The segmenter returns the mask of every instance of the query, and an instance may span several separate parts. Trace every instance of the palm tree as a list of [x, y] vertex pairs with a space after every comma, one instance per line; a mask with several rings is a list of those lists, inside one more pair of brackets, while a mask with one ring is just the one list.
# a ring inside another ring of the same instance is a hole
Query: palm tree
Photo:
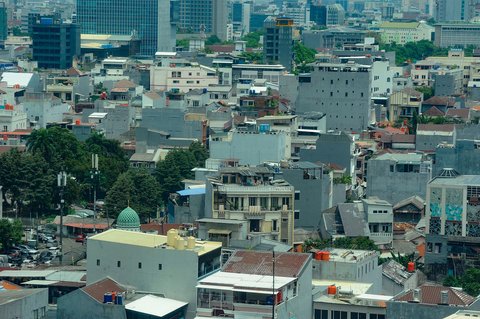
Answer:
[[34, 154], [37, 154], [41, 156], [49, 163], [52, 158], [55, 152], [54, 145], [54, 138], [49, 130], [42, 128], [37, 130], [32, 131], [31, 135], [29, 136], [26, 144], [27, 150]]

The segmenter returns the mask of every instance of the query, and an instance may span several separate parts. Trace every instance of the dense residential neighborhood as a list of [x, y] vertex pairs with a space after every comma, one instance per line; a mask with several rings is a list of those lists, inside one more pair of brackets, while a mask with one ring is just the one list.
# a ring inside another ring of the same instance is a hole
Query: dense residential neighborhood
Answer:
[[480, 0], [2, 0], [0, 10], [0, 319], [85, 319], [220, 319], [460, 319], [480, 316]]

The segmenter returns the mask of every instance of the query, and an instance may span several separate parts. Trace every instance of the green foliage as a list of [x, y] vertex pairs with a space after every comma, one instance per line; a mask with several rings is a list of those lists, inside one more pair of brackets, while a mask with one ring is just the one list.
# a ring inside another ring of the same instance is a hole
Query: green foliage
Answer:
[[415, 90], [419, 92], [423, 93], [423, 99], [426, 100], [434, 96], [434, 90], [432, 87], [426, 86], [419, 86], [421, 87], [416, 87]]
[[448, 56], [448, 48], [443, 48], [437, 47], [430, 41], [426, 40], [422, 40], [417, 42], [409, 42], [404, 45], [399, 45], [395, 43], [389, 44], [381, 44], [380, 47], [381, 50], [390, 51], [394, 51], [396, 54], [396, 64], [401, 65], [406, 62], [414, 62], [418, 60], [424, 59], [430, 56]]
[[414, 262], [416, 265], [417, 269], [419, 269], [423, 268], [423, 264], [418, 263], [419, 259], [421, 258], [420, 256], [416, 257], [415, 258], [415, 253], [413, 253], [405, 255], [401, 255], [398, 252], [396, 256], [392, 251], [391, 253], [391, 257], [387, 258], [379, 258], [379, 264], [383, 264], [389, 260], [393, 260], [397, 262], [407, 268], [409, 262]]
[[162, 189], [162, 200], [167, 201], [170, 194], [182, 189], [182, 180], [185, 179], [193, 178], [193, 174], [191, 170], [196, 167], [203, 167], [208, 156], [208, 153], [203, 145], [193, 142], [189, 149], [176, 149], [169, 152], [163, 161], [162, 161], [157, 164], [157, 168], [154, 174]]
[[333, 181], [334, 184], [342, 184], [351, 185], [352, 183], [352, 177], [349, 175], [343, 175], [342, 177], [338, 178], [334, 178]]
[[464, 275], [456, 278], [452, 276], [446, 277], [442, 285], [449, 286], [462, 287], [464, 291], [470, 295], [475, 297], [480, 294], [480, 269], [476, 268], [471, 268], [466, 271]]
[[263, 57], [262, 53], [258, 52], [242, 52], [240, 55], [240, 57], [245, 59], [247, 62], [256, 64], [258, 63], [262, 63], [263, 59]]
[[205, 42], [205, 45], [209, 45], [220, 44], [222, 42], [220, 38], [217, 37], [219, 36], [213, 35], [212, 35], [208, 37]]
[[297, 41], [294, 46], [294, 51], [296, 70], [297, 73], [307, 73], [311, 71], [311, 68], [307, 64], [312, 63], [316, 61], [315, 56], [317, 52], [316, 51], [305, 46], [301, 43]]
[[379, 250], [378, 246], [371, 240], [367, 237], [357, 237], [353, 238], [347, 237], [341, 237], [334, 240], [333, 243], [329, 240], [313, 239], [309, 239], [305, 240], [304, 244], [307, 250], [314, 248], [317, 249], [324, 249], [330, 247], [346, 249], [369, 250]]
[[137, 212], [142, 220], [144, 220], [155, 215], [157, 209], [161, 204], [160, 194], [161, 190], [160, 186], [155, 178], [151, 174], [144, 170], [132, 169], [120, 175], [117, 180], [107, 194], [106, 199], [106, 208], [109, 212], [109, 216], [116, 218], [123, 209], [129, 206]]
[[180, 40], [176, 40], [176, 46], [178, 47], [189, 48], [189, 40], [187, 39], [182, 39]]
[[260, 42], [260, 38], [263, 34], [263, 30], [257, 30], [259, 31], [252, 32], [245, 35], [242, 39], [244, 41], [246, 41], [246, 47], [249, 48], [257, 48], [261, 46]]
[[1, 250], [5, 251], [7, 250], [16, 244], [20, 243], [22, 238], [23, 230], [21, 222], [17, 220], [12, 222], [6, 219], [0, 219], [0, 238]]

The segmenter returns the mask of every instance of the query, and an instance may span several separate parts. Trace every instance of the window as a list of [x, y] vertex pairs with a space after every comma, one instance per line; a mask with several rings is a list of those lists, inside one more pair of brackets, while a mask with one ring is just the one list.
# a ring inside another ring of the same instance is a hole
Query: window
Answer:
[[328, 310], [323, 310], [315, 309], [315, 314], [314, 318], [317, 319], [328, 319]]
[[117, 267], [121, 267], [121, 261], [117, 261]]
[[272, 220], [272, 231], [278, 231], [278, 221], [276, 220]]
[[370, 319], [385, 319], [385, 315], [381, 314], [370, 314]]
[[33, 317], [34, 319], [38, 319], [39, 317], [39, 311], [40, 310], [37, 309], [33, 310]]
[[162, 270], [162, 264], [158, 264], [158, 270]]
[[295, 212], [294, 210], [294, 219], [297, 220], [299, 219], [300, 211], [296, 210]]
[[300, 191], [295, 191], [295, 200], [300, 200]]
[[333, 319], [347, 319], [347, 312], [343, 311], [333, 311], [332, 309], [330, 318]]
[[138, 264], [138, 268], [141, 269], [142, 269], [142, 264], [140, 261]]
[[366, 313], [354, 312], [352, 312], [351, 315], [351, 319], [367, 319]]
[[97, 259], [96, 262], [97, 266], [100, 266], [100, 259]]

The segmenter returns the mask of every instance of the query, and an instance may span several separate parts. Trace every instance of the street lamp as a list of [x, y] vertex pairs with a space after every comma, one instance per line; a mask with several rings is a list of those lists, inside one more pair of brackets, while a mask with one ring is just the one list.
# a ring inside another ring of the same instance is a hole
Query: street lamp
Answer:
[[[63, 264], [63, 215], [64, 201], [63, 196], [67, 181], [67, 176], [66, 172], [63, 171], [57, 174], [57, 186], [59, 187], [60, 201], [60, 257], [59, 255], [60, 264]], [[38, 232], [37, 235], [38, 237]]]
[[94, 219], [93, 226], [93, 232], [96, 233], [96, 220], [97, 216], [96, 215], [96, 198], [97, 184], [99, 173], [100, 173], [98, 163], [98, 154], [92, 154], [92, 161], [91, 159], [92, 165], [91, 175], [93, 190], [93, 197], [94, 195], [93, 202]]

